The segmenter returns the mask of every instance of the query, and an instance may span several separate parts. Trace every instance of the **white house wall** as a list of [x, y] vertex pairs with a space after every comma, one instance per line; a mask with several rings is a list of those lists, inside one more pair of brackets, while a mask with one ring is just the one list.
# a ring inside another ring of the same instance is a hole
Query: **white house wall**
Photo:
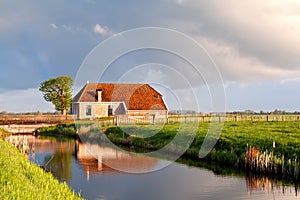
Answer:
[[[126, 114], [126, 109], [123, 102], [82, 102], [74, 104], [74, 109], [77, 119], [87, 119], [103, 117], [107, 117], [108, 116], [108, 112], [109, 106], [112, 110], [112, 115], [119, 115]], [[89, 113], [88, 111], [89, 107], [91, 109]]]
[[157, 118], [167, 118], [168, 116], [168, 111], [166, 110], [128, 110], [127, 112], [129, 116], [155, 116]]

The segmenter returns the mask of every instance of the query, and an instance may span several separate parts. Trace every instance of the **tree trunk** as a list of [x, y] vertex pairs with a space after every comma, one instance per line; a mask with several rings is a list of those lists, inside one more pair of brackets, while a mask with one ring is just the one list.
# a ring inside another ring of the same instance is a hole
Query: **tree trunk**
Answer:
[[61, 111], [62, 116], [63, 115], [67, 115], [67, 110], [65, 109]]

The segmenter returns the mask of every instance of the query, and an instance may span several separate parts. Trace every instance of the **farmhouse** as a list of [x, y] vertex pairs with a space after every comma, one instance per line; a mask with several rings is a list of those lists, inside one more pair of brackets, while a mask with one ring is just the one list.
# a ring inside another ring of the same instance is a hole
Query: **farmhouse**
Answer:
[[140, 116], [160, 118], [167, 118], [168, 111], [162, 95], [153, 88], [148, 84], [127, 84], [105, 83], [87, 83], [78, 93], [73, 99], [72, 108], [73, 115], [74, 113], [77, 119], [90, 119], [109, 116], [117, 115]]

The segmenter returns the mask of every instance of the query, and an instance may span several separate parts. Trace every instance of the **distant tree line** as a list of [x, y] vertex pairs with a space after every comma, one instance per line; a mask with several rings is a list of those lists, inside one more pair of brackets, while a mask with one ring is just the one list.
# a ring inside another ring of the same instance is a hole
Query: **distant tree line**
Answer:
[[[281, 115], [285, 115], [285, 114], [289, 115], [293, 114], [296, 115], [300, 115], [300, 111], [295, 111], [291, 112], [283, 110], [277, 109], [276, 109], [273, 111], [266, 111], [260, 110], [259, 112], [249, 109], [242, 111], [236, 111], [226, 112], [226, 114], [230, 114], [247, 115]], [[170, 115], [192, 115], [203, 114], [202, 112], [198, 112], [193, 110], [171, 110], [167, 113]], [[208, 113], [211, 114], [215, 114], [213, 113]]]
[[31, 112], [13, 112], [1, 111], [0, 114], [0, 116], [9, 115], [56, 115], [61, 113], [57, 111], [53, 112], [48, 111], [48, 112], [35, 111]]
[[171, 110], [167, 113], [170, 115], [191, 115], [202, 114], [201, 112], [197, 112], [193, 110]]
[[227, 112], [227, 114], [239, 114], [244, 115], [242, 114], [247, 115], [248, 114], [263, 115], [272, 115], [272, 114], [276, 115], [293, 114], [298, 114], [296, 115], [300, 114], [300, 111], [295, 111], [291, 112], [283, 110], [277, 109], [276, 109], [273, 111], [265, 111], [261, 110], [258, 112], [251, 110], [247, 109], [249, 110], [241, 111], [237, 111]]

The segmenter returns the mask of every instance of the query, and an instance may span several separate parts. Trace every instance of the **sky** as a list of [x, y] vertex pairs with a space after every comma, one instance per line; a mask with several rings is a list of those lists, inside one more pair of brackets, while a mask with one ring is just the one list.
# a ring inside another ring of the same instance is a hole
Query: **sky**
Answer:
[[[190, 0], [116, 1], [76, 0], [71, 2], [62, 0], [44, 1], [28, 1], [1, 0], [0, 8], [0, 111], [17, 112], [42, 111], [54, 111], [52, 104], [45, 101], [38, 89], [42, 81], [62, 75], [68, 75], [77, 80], [84, 68], [84, 63], [99, 44], [111, 40], [117, 41], [123, 31], [148, 27], [156, 27], [177, 32], [201, 46], [202, 50], [191, 49], [188, 45], [189, 41], [178, 40], [174, 37], [162, 36], [160, 42], [169, 41], [173, 44], [182, 47], [182, 54], [186, 54], [190, 58], [200, 58], [204, 67], [200, 75], [196, 75], [183, 57], [156, 49], [143, 49], [120, 56], [109, 65], [100, 80], [108, 82], [148, 82], [163, 94], [169, 109], [197, 109], [202, 112], [212, 112], [215, 107], [211, 104], [224, 104], [222, 108], [228, 111], [251, 109], [257, 111], [263, 110], [270, 111], [277, 109], [292, 111], [300, 110], [300, 0], [284, 0], [272, 1], [268, 0], [222, 1], [212, 0], [202, 1]], [[205, 65], [208, 57], [211, 61], [211, 65], [217, 69], [212, 76], [218, 76], [219, 83], [210, 81], [211, 68]], [[143, 41], [153, 40], [152, 35], [144, 33]], [[222, 86], [224, 95], [220, 89], [214, 94], [214, 86]], [[122, 47], [115, 43], [109, 53]], [[98, 74], [103, 67], [97, 71], [97, 66], [90, 73]]]

